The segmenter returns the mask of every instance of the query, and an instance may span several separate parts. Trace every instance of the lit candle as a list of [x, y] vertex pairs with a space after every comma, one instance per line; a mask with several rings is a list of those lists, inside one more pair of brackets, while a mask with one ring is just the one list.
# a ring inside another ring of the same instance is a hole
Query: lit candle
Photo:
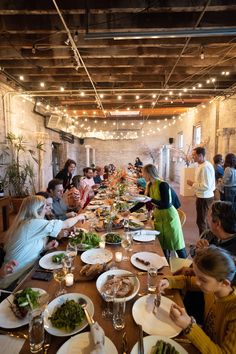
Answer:
[[105, 245], [106, 247], [105, 242], [105, 237], [103, 234], [100, 238], [99, 247], [103, 249], [105, 249]]
[[122, 260], [122, 252], [115, 252], [115, 261], [117, 262], [121, 262]]
[[74, 283], [74, 275], [72, 273], [68, 273], [67, 275], [66, 273], [65, 280], [65, 285], [68, 286], [68, 287], [73, 285]]

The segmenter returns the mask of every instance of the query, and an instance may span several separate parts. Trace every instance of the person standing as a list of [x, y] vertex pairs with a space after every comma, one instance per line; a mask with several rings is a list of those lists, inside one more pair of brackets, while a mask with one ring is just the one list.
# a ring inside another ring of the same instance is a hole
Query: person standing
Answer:
[[229, 201], [235, 204], [236, 204], [236, 156], [232, 153], [228, 153], [225, 158], [225, 162], [224, 167], [225, 168], [224, 175], [222, 180], [222, 184], [224, 195], [224, 197], [223, 197], [225, 201]]
[[68, 159], [65, 164], [63, 169], [60, 171], [58, 173], [55, 177], [55, 179], [58, 179], [63, 181], [63, 184], [64, 192], [70, 184], [71, 183], [72, 175], [75, 170], [76, 166], [76, 162], [74, 160], [70, 159]]
[[214, 198], [215, 182], [215, 171], [213, 165], [209, 161], [205, 160], [206, 150], [202, 147], [198, 147], [194, 149], [192, 154], [194, 161], [198, 163], [198, 167], [195, 173], [195, 181], [187, 180], [187, 184], [191, 186], [195, 189], [196, 199], [196, 208], [197, 216], [196, 223], [198, 227], [199, 231], [199, 235], [201, 235], [203, 231], [208, 228], [207, 223], [207, 214], [210, 206], [213, 202]]

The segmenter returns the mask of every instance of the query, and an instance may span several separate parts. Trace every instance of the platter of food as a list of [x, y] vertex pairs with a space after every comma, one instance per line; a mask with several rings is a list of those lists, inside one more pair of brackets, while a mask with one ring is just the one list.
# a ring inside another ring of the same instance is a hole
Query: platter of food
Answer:
[[86, 327], [88, 323], [85, 316], [84, 311], [79, 303], [80, 298], [84, 299], [87, 303], [87, 309], [91, 316], [95, 315], [94, 314], [94, 306], [90, 298], [83, 294], [77, 293], [67, 293], [69, 294], [62, 295], [56, 298], [48, 304], [45, 310], [44, 317], [44, 325], [45, 329], [49, 334], [61, 337], [70, 336], [79, 332]]
[[9, 329], [17, 328], [25, 325], [29, 323], [28, 313], [30, 308], [28, 297], [29, 297], [31, 302], [33, 306], [37, 306], [39, 299], [42, 295], [47, 294], [43, 289], [37, 288], [26, 288], [23, 290], [21, 290], [9, 296], [4, 300], [0, 304], [0, 327], [4, 328]]
[[117, 233], [113, 232], [109, 232], [102, 235], [106, 238], [105, 239], [106, 244], [111, 245], [120, 245], [121, 243], [121, 236]]
[[[168, 354], [168, 353], [175, 354], [188, 354], [188, 352], [179, 344], [173, 340], [164, 336], [150, 335], [152, 336], [147, 336], [143, 338], [144, 344], [144, 353], [151, 354], [165, 353]], [[131, 354], [139, 354], [138, 343], [136, 343], [132, 349], [130, 353]]]
[[42, 257], [39, 261], [39, 263], [40, 267], [41, 267], [48, 270], [58, 269], [62, 267], [62, 262], [66, 254], [66, 252], [62, 251], [57, 251], [49, 253], [48, 253]]
[[108, 295], [113, 293], [116, 288], [116, 293], [114, 301], [118, 302], [124, 299], [128, 301], [134, 298], [138, 292], [140, 287], [140, 283], [137, 277], [130, 272], [126, 270], [118, 269], [112, 269], [100, 275], [96, 281], [96, 285], [97, 289], [101, 295], [104, 293], [108, 294]]
[[143, 222], [137, 220], [133, 221], [135, 220], [130, 220], [129, 218], [129, 224], [128, 226], [129, 230], [139, 230], [143, 228], [144, 226]]
[[73, 237], [71, 238], [70, 239], [70, 243], [77, 246], [77, 250], [80, 251], [85, 251], [89, 249], [95, 248], [99, 246], [100, 238], [97, 234], [93, 232], [89, 232], [85, 230], [78, 228], [80, 229], [76, 229]]
[[139, 269], [147, 271], [147, 270], [150, 265], [157, 267], [158, 269], [168, 265], [168, 263], [165, 257], [162, 257], [155, 253], [151, 252], [140, 252], [132, 254], [131, 259], [131, 263], [136, 267]]

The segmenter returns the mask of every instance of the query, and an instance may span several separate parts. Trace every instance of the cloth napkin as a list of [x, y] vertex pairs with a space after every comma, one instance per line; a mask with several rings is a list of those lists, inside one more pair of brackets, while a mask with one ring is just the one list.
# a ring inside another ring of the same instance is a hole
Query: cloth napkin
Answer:
[[104, 347], [105, 341], [105, 335], [103, 329], [99, 326], [97, 322], [96, 322], [90, 326], [90, 332], [92, 340], [95, 346], [91, 352], [91, 354], [104, 354], [105, 352], [105, 345]]
[[0, 344], [1, 342], [0, 350], [0, 354], [4, 354], [9, 353], [14, 354], [18, 354], [23, 346], [25, 341], [25, 339], [11, 337], [7, 335], [0, 335]]

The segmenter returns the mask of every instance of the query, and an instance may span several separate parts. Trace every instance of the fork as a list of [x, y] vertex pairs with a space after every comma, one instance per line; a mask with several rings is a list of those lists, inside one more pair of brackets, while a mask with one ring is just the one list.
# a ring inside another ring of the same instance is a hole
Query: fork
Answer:
[[155, 316], [157, 314], [157, 310], [160, 306], [161, 302], [161, 295], [162, 294], [158, 293], [156, 294], [155, 295], [154, 302], [154, 306], [152, 311]]

